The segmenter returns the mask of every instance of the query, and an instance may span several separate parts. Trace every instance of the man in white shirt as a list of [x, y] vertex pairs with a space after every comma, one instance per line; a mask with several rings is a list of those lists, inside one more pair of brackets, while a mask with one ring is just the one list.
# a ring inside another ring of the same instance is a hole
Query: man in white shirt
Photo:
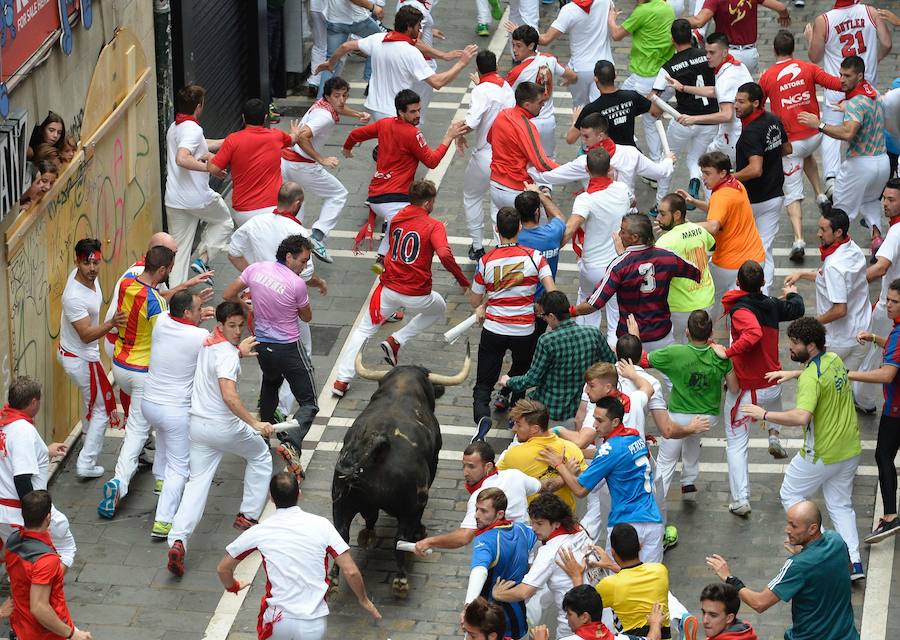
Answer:
[[226, 246], [234, 226], [229, 209], [220, 195], [209, 187], [209, 175], [206, 162], [221, 145], [223, 140], [207, 140], [199, 123], [205, 103], [205, 89], [197, 85], [188, 85], [180, 90], [176, 97], [176, 116], [166, 133], [167, 151], [167, 167], [165, 191], [165, 205], [169, 231], [183, 251], [176, 255], [175, 264], [168, 283], [173, 287], [188, 279], [189, 265], [195, 234], [201, 220], [205, 224], [195, 253], [197, 257], [190, 267], [199, 274], [209, 270], [209, 262]]
[[427, 537], [417, 542], [415, 551], [417, 555], [424, 556], [428, 549], [455, 549], [469, 544], [478, 532], [475, 517], [476, 499], [481, 490], [493, 487], [501, 488], [507, 499], [507, 507], [505, 511], [505, 518], [513, 522], [525, 522], [528, 498], [541, 491], [541, 481], [531, 477], [517, 469], [498, 470], [495, 465], [495, 452], [489, 443], [477, 441], [468, 445], [463, 453], [463, 473], [466, 489], [469, 495], [466, 513], [458, 529], [452, 532]]
[[243, 559], [255, 550], [263, 557], [268, 587], [262, 598], [259, 617], [259, 635], [273, 639], [300, 638], [307, 640], [325, 640], [329, 608], [325, 599], [329, 587], [328, 574], [329, 558], [342, 571], [360, 606], [377, 621], [383, 617], [367, 595], [363, 578], [349, 551], [349, 546], [327, 519], [304, 511], [297, 505], [300, 493], [296, 476], [285, 472], [274, 475], [269, 484], [269, 491], [276, 508], [275, 513], [263, 522], [247, 530], [226, 547], [226, 552], [216, 570], [225, 590], [235, 594], [250, 585], [235, 580], [234, 571]]
[[[301, 127], [297, 145], [282, 150], [281, 170], [284, 182], [296, 182], [305, 190], [323, 199], [318, 219], [312, 226], [311, 240], [314, 246], [314, 255], [328, 264], [334, 261], [327, 253], [324, 243], [325, 239], [335, 226], [348, 197], [348, 191], [335, 176], [328, 172], [325, 168], [337, 168], [339, 161], [337, 157], [321, 155], [334, 126], [340, 121], [340, 115], [349, 115], [364, 123], [370, 119], [370, 114], [346, 107], [350, 86], [344, 79], [334, 76], [324, 83], [323, 97], [314, 103], [300, 121]], [[296, 217], [301, 221], [305, 218], [302, 205]]]
[[153, 538], [167, 538], [189, 474], [189, 413], [193, 383], [199, 352], [203, 343], [209, 336], [209, 332], [198, 326], [203, 316], [200, 297], [183, 290], [174, 295], [169, 302], [169, 312], [162, 314], [155, 324], [151, 337], [150, 363], [142, 403], [143, 414], [156, 433], [156, 448], [154, 458], [153, 473], [156, 479], [155, 494], [160, 495], [151, 532]]
[[[610, 178], [610, 155], [604, 148], [598, 147], [590, 150], [586, 155], [586, 166], [590, 179], [587, 189], [575, 198], [571, 215], [566, 223], [566, 236], [570, 235], [580, 228], [583, 232], [581, 255], [578, 262], [579, 272], [579, 288], [577, 304], [583, 302], [606, 277], [606, 266], [618, 256], [612, 236], [619, 229], [622, 218], [630, 211], [634, 197], [627, 185]], [[616, 343], [616, 329], [619, 317], [618, 305], [614, 299], [606, 305], [607, 339], [611, 346]], [[599, 327], [602, 310], [598, 310], [593, 313], [575, 318], [577, 323]]]
[[[868, 344], [862, 345], [855, 339], [859, 332], [868, 330], [871, 322], [871, 305], [868, 295], [868, 283], [866, 277], [867, 259], [862, 250], [849, 236], [849, 217], [842, 209], [830, 208], [819, 218], [818, 233], [821, 244], [822, 265], [818, 270], [790, 274], [785, 279], [785, 286], [794, 285], [799, 278], [814, 281], [816, 286], [816, 319], [825, 325], [828, 349], [840, 357], [848, 371], [859, 370], [866, 355]], [[874, 413], [880, 390], [876, 384], [853, 382], [853, 389], [856, 406], [868, 413]]]
[[[352, 36], [361, 38], [382, 32], [384, 28], [378, 22], [384, 18], [383, 0], [322, 0], [322, 14], [325, 24], [326, 35], [325, 60], [331, 57], [338, 48]], [[343, 59], [330, 68], [323, 68], [321, 63], [311, 67], [319, 80], [317, 98], [323, 98], [325, 82], [333, 75], [340, 75], [343, 68]], [[366, 59], [363, 77], [368, 82], [371, 76], [371, 60]]]
[[372, 65], [372, 75], [369, 86], [369, 92], [364, 105], [370, 112], [375, 121], [396, 116], [394, 98], [401, 90], [409, 88], [417, 82], [424, 82], [434, 89], [439, 90], [454, 80], [478, 51], [477, 45], [468, 45], [451, 68], [439, 74], [428, 63], [420, 49], [424, 49], [430, 56], [450, 59], [456, 54], [444, 54], [426, 45], [417, 42], [422, 27], [423, 15], [419, 10], [411, 6], [403, 6], [395, 15], [395, 29], [387, 33], [377, 33], [364, 38], [343, 43], [316, 71], [333, 69], [341, 58], [352, 51], [358, 50], [370, 57]]
[[677, 121], [684, 126], [695, 125], [718, 124], [719, 130], [716, 137], [707, 149], [708, 152], [719, 151], [728, 156], [734, 166], [736, 162], [735, 146], [741, 133], [742, 125], [734, 110], [734, 103], [738, 88], [743, 84], [755, 81], [747, 68], [729, 53], [729, 42], [726, 34], [715, 32], [707, 36], [705, 48], [709, 65], [715, 70], [715, 85], [710, 87], [685, 85], [671, 78], [667, 80], [675, 91], [697, 96], [717, 99], [719, 108], [716, 113], [701, 115], [682, 115]]
[[[515, 98], [514, 91], [506, 81], [497, 74], [497, 63], [495, 54], [488, 50], [482, 50], [476, 57], [476, 66], [480, 79], [471, 92], [469, 109], [464, 120], [468, 131], [474, 131], [473, 150], [464, 175], [463, 203], [467, 225], [472, 241], [468, 254], [470, 260], [477, 261], [484, 254], [483, 241], [483, 228], [484, 224], [483, 201], [490, 188], [490, 165], [492, 157], [492, 148], [486, 137], [498, 113], [503, 109], [515, 106]], [[497, 216], [492, 201], [492, 220]], [[458, 145], [463, 138], [457, 138]]]
[[[50, 459], [65, 455], [67, 448], [65, 444], [59, 443], [45, 444], [34, 426], [34, 418], [41, 409], [41, 383], [26, 376], [14, 378], [10, 385], [7, 398], [7, 405], [0, 410], [0, 433], [4, 440], [4, 447], [0, 452], [0, 541], [4, 544], [14, 528], [23, 526], [21, 499], [34, 490], [47, 490]], [[65, 515], [52, 506], [51, 513], [50, 532], [54, 547], [66, 567], [72, 567], [76, 550], [76, 544]]]
[[84, 238], [75, 244], [75, 269], [71, 272], [62, 296], [58, 356], [58, 361], [72, 381], [80, 390], [83, 410], [82, 429], [84, 436], [82, 448], [76, 463], [76, 474], [82, 478], [101, 477], [106, 471], [96, 463], [102, 451], [107, 423], [119, 423], [112, 387], [100, 360], [99, 339], [126, 320], [124, 314], [115, 310], [110, 320], [100, 323], [99, 316], [103, 295], [98, 279], [100, 266], [102, 262], [101, 243], [98, 239]]
[[198, 357], [191, 397], [190, 420], [190, 475], [168, 536], [169, 547], [167, 569], [178, 577], [184, 576], [186, 544], [201, 519], [216, 471], [225, 453], [236, 455], [246, 460], [241, 508], [232, 526], [240, 530], [247, 530], [257, 523], [266, 502], [265, 482], [272, 474], [272, 460], [267, 440], [273, 433], [272, 424], [255, 419], [243, 404], [238, 393], [240, 358], [256, 355], [254, 347], [258, 344], [253, 336], [241, 340], [245, 319], [243, 307], [239, 303], [225, 301], [216, 307], [217, 329], [203, 344]]

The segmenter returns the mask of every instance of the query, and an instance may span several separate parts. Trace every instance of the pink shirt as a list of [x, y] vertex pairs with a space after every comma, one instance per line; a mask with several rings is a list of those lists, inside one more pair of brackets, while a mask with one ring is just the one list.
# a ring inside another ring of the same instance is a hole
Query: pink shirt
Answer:
[[253, 305], [254, 328], [257, 339], [261, 342], [280, 343], [284, 344], [298, 341], [300, 337], [299, 333], [298, 310], [309, 306], [307, 287], [301, 277], [293, 272], [283, 264], [276, 262], [258, 262], [247, 267], [240, 276], [241, 281], [250, 288]]

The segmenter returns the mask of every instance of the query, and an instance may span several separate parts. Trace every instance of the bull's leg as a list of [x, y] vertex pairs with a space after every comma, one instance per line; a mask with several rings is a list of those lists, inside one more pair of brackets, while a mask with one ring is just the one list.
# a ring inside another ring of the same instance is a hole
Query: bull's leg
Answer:
[[377, 537], [375, 531], [375, 527], [379, 513], [377, 509], [362, 512], [365, 523], [365, 527], [359, 532], [357, 541], [359, 547], [369, 549], [374, 549], [377, 545]]
[[[397, 536], [395, 540], [403, 540], [417, 542], [425, 537], [425, 529], [421, 519], [423, 510], [419, 510], [415, 515], [398, 520]], [[411, 553], [396, 550], [395, 556], [399, 572], [392, 582], [392, 592], [395, 597], [404, 599], [408, 596], [409, 588], [407, 573], [411, 560]]]
[[[356, 507], [346, 495], [342, 495], [333, 483], [332, 498], [333, 496], [333, 518], [334, 526], [344, 540], [349, 544], [350, 526], [357, 512]], [[330, 583], [327, 595], [331, 595], [338, 590], [340, 581], [339, 576], [339, 567], [335, 562], [331, 568], [329, 574]]]

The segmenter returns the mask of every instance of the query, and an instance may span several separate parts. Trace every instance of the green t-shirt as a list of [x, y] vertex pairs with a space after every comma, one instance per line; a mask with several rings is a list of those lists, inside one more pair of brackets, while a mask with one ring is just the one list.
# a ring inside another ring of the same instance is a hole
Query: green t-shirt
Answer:
[[671, 27], [675, 19], [673, 7], [664, 0], [650, 0], [636, 6], [634, 10], [621, 26], [632, 35], [632, 44], [629, 68], [631, 72], [644, 77], [656, 77], [662, 65], [674, 55], [675, 51], [671, 36]]
[[805, 441], [800, 454], [810, 462], [815, 462], [820, 459], [826, 464], [832, 464], [849, 459], [861, 453], [860, 435], [851, 387], [844, 364], [840, 357], [830, 352], [825, 352], [810, 360], [798, 380], [797, 407], [812, 413], [812, 419], [806, 428]]
[[768, 588], [783, 602], [791, 601], [792, 619], [793, 625], [784, 632], [784, 640], [858, 640], [860, 636], [855, 627], [853, 610], [851, 604], [851, 584], [848, 564], [849, 558], [847, 546], [837, 532], [826, 530], [820, 538], [807, 545], [797, 554], [787, 559], [778, 575], [768, 584]]
[[668, 249], [701, 269], [701, 282], [679, 277], [671, 280], [668, 296], [668, 303], [671, 311], [680, 312], [688, 312], [709, 307], [713, 304], [715, 296], [715, 287], [708, 267], [709, 253], [715, 245], [715, 239], [706, 229], [692, 222], [685, 222], [664, 233], [655, 243], [657, 247]]
[[710, 346], [700, 347], [689, 344], [675, 344], [654, 351], [648, 355], [649, 365], [668, 376], [673, 386], [668, 405], [669, 410], [675, 413], [699, 415], [719, 415], [724, 376], [732, 370], [732, 361], [719, 358]]

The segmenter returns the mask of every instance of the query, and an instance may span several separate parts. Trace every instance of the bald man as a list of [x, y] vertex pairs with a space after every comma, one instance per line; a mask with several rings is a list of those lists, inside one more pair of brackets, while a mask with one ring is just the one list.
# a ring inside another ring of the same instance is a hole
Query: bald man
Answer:
[[[720, 579], [736, 588], [742, 601], [760, 614], [780, 601], [791, 602], [792, 629], [802, 630], [803, 638], [839, 638], [847, 640], [858, 640], [860, 636], [855, 627], [851, 598], [850, 564], [848, 547], [837, 533], [830, 530], [822, 531], [822, 514], [814, 501], [803, 500], [787, 509], [785, 531], [787, 538], [784, 546], [793, 555], [786, 560], [782, 568], [762, 591], [753, 591], [731, 572], [726, 561], [716, 553], [705, 560]], [[795, 637], [789, 629], [784, 637]]]

